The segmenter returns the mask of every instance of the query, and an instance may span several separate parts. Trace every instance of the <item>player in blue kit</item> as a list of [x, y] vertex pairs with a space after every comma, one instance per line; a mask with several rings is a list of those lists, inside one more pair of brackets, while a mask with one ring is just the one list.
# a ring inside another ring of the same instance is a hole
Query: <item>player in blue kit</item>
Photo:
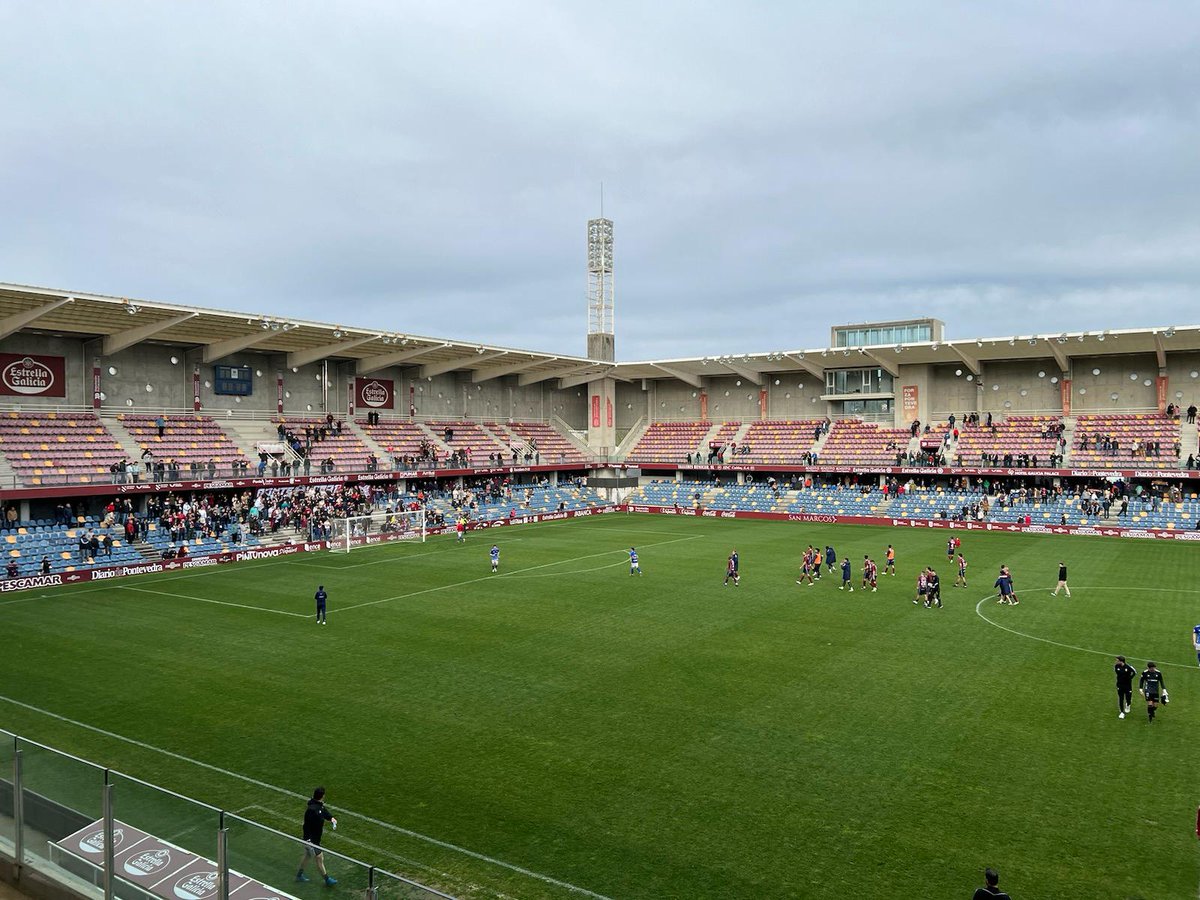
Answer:
[[494, 544], [491, 548], [489, 552], [492, 573], [498, 573], [500, 554], [499, 546]]
[[629, 550], [630, 574], [632, 577], [635, 573], [640, 576], [642, 573], [637, 552], [635, 548], [631, 546]]
[[319, 585], [318, 589], [314, 596], [316, 603], [316, 619], [318, 625], [326, 625], [326, 612], [327, 594], [323, 585]]
[[838, 590], [844, 590], [848, 588], [851, 593], [854, 590], [851, 582], [852, 576], [852, 566], [848, 557], [843, 560], [841, 566], [843, 583]]
[[1195, 625], [1193, 631], [1193, 644], [1197, 654], [1198, 665], [1200, 662], [1200, 625]]

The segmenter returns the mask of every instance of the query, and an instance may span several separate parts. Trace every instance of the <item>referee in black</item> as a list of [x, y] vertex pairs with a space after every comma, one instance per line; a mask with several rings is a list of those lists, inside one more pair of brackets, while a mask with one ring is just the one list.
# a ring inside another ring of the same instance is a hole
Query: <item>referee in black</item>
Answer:
[[315, 858], [317, 867], [327, 886], [337, 885], [337, 880], [327, 873], [320, 845], [325, 821], [330, 821], [335, 830], [337, 826], [337, 821], [323, 804], [325, 788], [320, 786], [314, 789], [312, 798], [308, 801], [303, 822], [303, 839], [305, 843], [305, 852], [300, 862], [296, 877], [297, 882], [307, 882], [311, 880], [305, 873], [304, 869], [309, 857]]
[[1114, 668], [1116, 679], [1116, 689], [1117, 693], [1119, 718], [1123, 719], [1131, 709], [1134, 676], [1137, 674], [1135, 669], [1127, 663], [1124, 656], [1117, 656]]

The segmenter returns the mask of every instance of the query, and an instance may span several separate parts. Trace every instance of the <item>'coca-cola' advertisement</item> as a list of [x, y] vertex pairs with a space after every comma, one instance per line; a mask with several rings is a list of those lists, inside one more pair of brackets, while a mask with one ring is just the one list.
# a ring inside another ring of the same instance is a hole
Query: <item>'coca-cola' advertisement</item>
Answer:
[[0, 353], [0, 395], [23, 396], [66, 397], [65, 357]]
[[394, 409], [394, 382], [390, 379], [378, 379], [358, 377], [355, 379], [356, 405], [370, 409]]

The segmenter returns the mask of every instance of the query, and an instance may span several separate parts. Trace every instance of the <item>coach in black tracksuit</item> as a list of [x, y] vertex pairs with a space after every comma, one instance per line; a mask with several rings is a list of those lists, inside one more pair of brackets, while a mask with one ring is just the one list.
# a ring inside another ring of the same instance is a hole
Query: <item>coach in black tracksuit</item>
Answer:
[[1118, 706], [1119, 718], [1124, 718], [1131, 708], [1133, 685], [1133, 680], [1136, 674], [1136, 670], [1128, 664], [1123, 656], [1117, 656], [1114, 668], [1116, 679], [1116, 687], [1118, 699]]

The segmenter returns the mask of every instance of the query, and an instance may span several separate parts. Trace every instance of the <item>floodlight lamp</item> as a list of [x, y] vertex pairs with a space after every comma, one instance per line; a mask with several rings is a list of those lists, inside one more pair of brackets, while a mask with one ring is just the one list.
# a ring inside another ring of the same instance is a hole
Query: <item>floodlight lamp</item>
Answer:
[[1175, 334], [1175, 330], [1174, 326], [1170, 326], [1163, 332], [1163, 336], [1167, 338], [1172, 338]]
[[335, 329], [333, 333], [333, 338], [340, 338], [343, 336], [343, 332], [339, 329]]
[[933, 342], [931, 345], [931, 350], [935, 351], [936, 352], [939, 348], [940, 346], [939, 342]]

